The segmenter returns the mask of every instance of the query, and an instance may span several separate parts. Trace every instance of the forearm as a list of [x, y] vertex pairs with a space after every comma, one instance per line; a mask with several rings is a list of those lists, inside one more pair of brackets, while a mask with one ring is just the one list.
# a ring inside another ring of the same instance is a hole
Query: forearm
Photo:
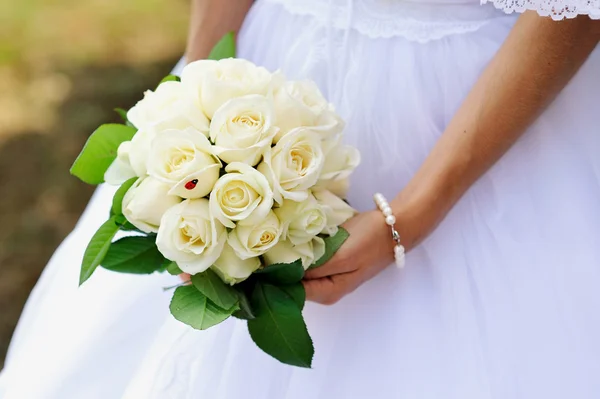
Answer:
[[215, 44], [227, 33], [231, 31], [238, 32], [242, 24], [245, 17], [253, 2], [252, 0], [192, 0], [190, 24], [186, 53], [186, 61], [189, 62], [200, 59], [206, 58]]
[[413, 246], [439, 222], [472, 184], [503, 155], [561, 90], [580, 67], [600, 40], [600, 21], [593, 21], [586, 17], [558, 22], [539, 17], [534, 13], [525, 13], [519, 19], [503, 45], [487, 67], [412, 180], [391, 204], [401, 218], [418, 218], [412, 223], [414, 231], [406, 235], [414, 238], [408, 246]]

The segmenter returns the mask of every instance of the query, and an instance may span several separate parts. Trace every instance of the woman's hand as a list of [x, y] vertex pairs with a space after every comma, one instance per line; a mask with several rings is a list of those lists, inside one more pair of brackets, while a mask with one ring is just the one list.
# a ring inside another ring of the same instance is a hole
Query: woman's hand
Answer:
[[[304, 283], [307, 293], [307, 299], [326, 304], [334, 303], [346, 294], [352, 291], [365, 281], [371, 278], [388, 265], [393, 262], [393, 242], [390, 229], [385, 223], [384, 218], [379, 211], [370, 211], [358, 215], [349, 220], [343, 227], [351, 234], [347, 241], [327, 264], [307, 272]], [[191, 277], [188, 273], [178, 275], [183, 282], [189, 282]]]
[[[391, 229], [385, 222], [383, 214], [378, 209], [359, 214], [347, 221], [343, 226], [351, 235], [329, 262], [320, 267], [307, 271], [303, 282], [308, 300], [324, 304], [334, 304], [344, 296], [350, 293], [363, 283], [373, 277], [386, 267], [394, 262], [394, 242], [391, 235]], [[398, 196], [397, 201], [392, 205], [397, 220], [396, 227], [401, 236], [403, 246], [408, 251], [420, 242], [435, 226], [435, 219], [429, 211], [418, 206], [409, 206], [408, 202], [402, 201], [402, 196]], [[188, 273], [178, 275], [183, 282], [189, 282], [191, 277]]]
[[[520, 18], [500, 50], [483, 73], [419, 170], [398, 196], [390, 203], [396, 218], [403, 245], [408, 250], [433, 230], [474, 182], [494, 164], [526, 130], [536, 117], [572, 77], [597, 44], [600, 37], [600, 21], [593, 21], [584, 16], [561, 22], [539, 17], [536, 13], [525, 13]], [[349, 221], [345, 226], [351, 234], [350, 238], [326, 265], [308, 272], [304, 283], [308, 300], [331, 305], [375, 275], [393, 261], [393, 242], [382, 215], [375, 211], [361, 214]]]
[[[372, 211], [357, 215], [344, 225], [351, 235], [346, 242], [328, 263], [316, 269], [307, 272], [306, 278], [313, 279], [305, 281], [308, 299], [324, 303], [337, 300], [336, 294], [343, 295], [350, 292], [360, 284], [373, 276], [393, 261], [393, 243], [389, 226], [385, 224], [383, 216], [380, 212]], [[183, 282], [189, 282], [191, 277], [188, 273], [178, 275]]]
[[[378, 211], [370, 211], [356, 215], [342, 226], [351, 234], [348, 239], [328, 263], [320, 267], [307, 271], [303, 282], [308, 300], [328, 305], [335, 303], [394, 262], [394, 242], [392, 238], [390, 228], [385, 222], [383, 214]], [[402, 238], [402, 242], [408, 252], [422, 236], [420, 232], [422, 226], [410, 222], [411, 217], [402, 217], [402, 212], [397, 212], [397, 227]]]

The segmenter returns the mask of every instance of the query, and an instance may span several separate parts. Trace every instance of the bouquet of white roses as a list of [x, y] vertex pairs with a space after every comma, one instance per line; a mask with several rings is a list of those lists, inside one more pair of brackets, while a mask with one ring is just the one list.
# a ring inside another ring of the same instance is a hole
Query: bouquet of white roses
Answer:
[[[88, 245], [82, 264], [80, 283], [85, 282], [99, 265], [113, 271], [139, 274], [167, 271], [172, 274], [189, 273], [192, 281], [176, 288], [169, 310], [176, 319], [197, 329], [207, 329], [232, 316], [247, 320], [250, 334], [260, 348], [282, 362], [309, 368], [314, 350], [302, 316], [305, 295], [301, 281], [307, 268], [319, 266], [331, 257], [348, 236], [339, 226], [353, 215], [355, 211], [343, 201], [350, 174], [360, 160], [356, 149], [340, 144], [343, 123], [312, 81], [289, 81], [279, 72], [272, 73], [245, 60], [232, 58], [235, 52], [232, 35], [227, 35], [213, 50], [210, 59], [192, 62], [183, 69], [180, 79], [171, 75], [127, 112], [121, 111], [127, 123], [103, 125], [92, 134], [71, 170], [74, 175], [91, 184], [107, 183], [121, 185], [114, 198], [109, 220], [101, 226]], [[129, 235], [113, 241], [118, 230], [130, 231]]]

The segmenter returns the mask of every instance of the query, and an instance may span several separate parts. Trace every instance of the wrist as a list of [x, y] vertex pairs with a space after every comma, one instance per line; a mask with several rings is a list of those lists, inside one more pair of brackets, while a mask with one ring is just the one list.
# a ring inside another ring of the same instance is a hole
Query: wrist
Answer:
[[374, 202], [384, 218], [388, 233], [394, 245], [393, 247], [394, 259], [397, 267], [402, 268], [405, 266], [405, 248], [401, 241], [401, 237], [396, 227], [396, 218], [386, 198], [380, 193], [376, 193], [374, 196]]
[[435, 197], [431, 198], [424, 196], [423, 197], [404, 190], [390, 202], [390, 206], [396, 219], [396, 227], [401, 236], [402, 243], [408, 251], [416, 246], [426, 238], [429, 234], [439, 223], [443, 218], [447, 212], [447, 208], [443, 201]]
[[372, 221], [376, 227], [372, 242], [376, 245], [377, 250], [373, 252], [377, 253], [377, 262], [386, 265], [392, 264], [394, 261], [394, 249], [395, 243], [391, 234], [390, 227], [386, 224], [385, 217], [378, 208], [368, 212], [372, 215]]

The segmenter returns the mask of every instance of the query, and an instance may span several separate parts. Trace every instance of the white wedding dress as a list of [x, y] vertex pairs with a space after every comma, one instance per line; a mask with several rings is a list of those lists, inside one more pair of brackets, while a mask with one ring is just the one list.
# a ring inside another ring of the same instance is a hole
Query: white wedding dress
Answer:
[[[0, 399], [192, 399], [307, 399], [342, 398], [471, 399], [600, 398], [600, 46], [559, 96], [509, 152], [471, 188], [432, 235], [408, 255], [406, 269], [389, 268], [331, 308], [308, 303], [304, 313], [317, 350], [311, 371], [283, 365], [261, 352], [251, 341], [244, 323], [233, 319], [207, 331], [195, 331], [174, 320], [167, 311], [171, 292], [161, 290], [178, 279], [164, 274], [144, 277], [115, 274], [101, 270], [81, 288], [77, 288], [79, 262], [87, 241], [107, 215], [113, 188], [100, 187], [74, 232], [56, 252], [29, 300], [14, 337], [0, 383]], [[238, 55], [274, 70], [280, 68], [291, 78], [313, 78], [347, 121], [346, 140], [361, 149], [363, 161], [355, 174], [349, 200], [361, 210], [373, 209], [371, 195], [379, 190], [391, 198], [410, 180], [484, 68], [508, 34], [517, 17], [471, 0], [438, 0], [434, 3], [391, 0], [259, 0], [252, 8], [239, 35]], [[496, 5], [509, 11], [536, 8], [558, 19], [584, 13], [600, 18], [600, 0], [500, 0]]]

